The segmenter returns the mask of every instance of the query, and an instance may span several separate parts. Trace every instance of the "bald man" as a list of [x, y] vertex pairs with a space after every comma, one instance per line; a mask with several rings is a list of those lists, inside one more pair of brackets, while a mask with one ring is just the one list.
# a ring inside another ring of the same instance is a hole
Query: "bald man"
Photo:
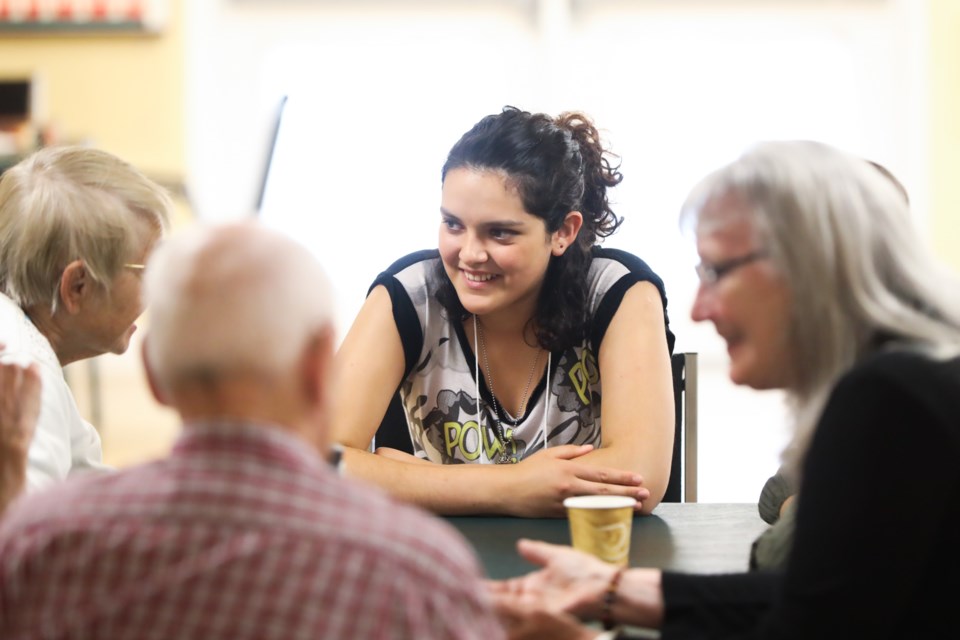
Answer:
[[326, 463], [328, 393], [333, 341], [331, 295], [320, 266], [306, 249], [285, 237], [250, 223], [192, 229], [161, 246], [150, 260], [143, 285], [152, 316], [144, 351], [148, 377], [157, 400], [174, 408], [183, 419], [183, 432], [167, 459], [106, 475], [79, 477], [53, 489], [21, 499], [9, 509], [0, 529], [0, 637], [77, 637], [210, 639], [377, 638], [499, 638], [504, 634], [490, 612], [474, 554], [449, 526], [411, 507], [398, 504], [376, 490], [346, 482]]

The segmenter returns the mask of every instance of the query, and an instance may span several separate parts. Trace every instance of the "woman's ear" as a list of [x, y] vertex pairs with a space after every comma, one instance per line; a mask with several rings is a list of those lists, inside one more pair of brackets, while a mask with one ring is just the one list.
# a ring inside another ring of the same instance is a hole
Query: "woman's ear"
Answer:
[[80, 309], [83, 297], [88, 294], [91, 289], [92, 282], [82, 260], [78, 259], [69, 263], [61, 274], [59, 286], [59, 293], [63, 308], [71, 315], [78, 313]]
[[566, 216], [559, 229], [552, 234], [551, 241], [552, 246], [551, 251], [554, 256], [561, 256], [567, 249], [570, 245], [574, 243], [583, 224], [583, 217], [581, 212], [577, 211], [571, 211]]

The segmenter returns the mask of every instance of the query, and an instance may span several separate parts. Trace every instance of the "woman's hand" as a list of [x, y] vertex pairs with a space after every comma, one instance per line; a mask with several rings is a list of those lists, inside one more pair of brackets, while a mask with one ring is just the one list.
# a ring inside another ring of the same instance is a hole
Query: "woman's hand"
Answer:
[[508, 510], [511, 515], [522, 517], [563, 517], [566, 513], [562, 501], [568, 497], [582, 495], [610, 495], [627, 496], [637, 499], [637, 511], [650, 494], [648, 490], [642, 486], [643, 478], [634, 472], [596, 466], [578, 461], [577, 458], [593, 451], [592, 445], [563, 445], [542, 450], [517, 464], [502, 467], [503, 471], [514, 475], [508, 485], [512, 489], [506, 498], [509, 502]]
[[[618, 568], [572, 547], [522, 539], [516, 544], [520, 555], [530, 562], [545, 568], [522, 577], [504, 581], [488, 581], [488, 589], [505, 623], [525, 628], [536, 623], [560, 624], [564, 619], [561, 613], [573, 615], [582, 620], [594, 620], [602, 617], [604, 598]], [[620, 578], [610, 613], [616, 623], [656, 629], [662, 625], [664, 610], [660, 569], [629, 569]], [[522, 615], [513, 610], [522, 606], [527, 612], [522, 621], [512, 620]]]
[[17, 364], [2, 363], [0, 367], [0, 471], [0, 514], [4, 510], [9, 502], [21, 492], [26, 481], [27, 454], [32, 441], [40, 409], [41, 391], [41, 382], [39, 370], [36, 364], [23, 367]]
[[545, 568], [519, 578], [503, 581], [492, 581], [488, 583], [490, 591], [497, 603], [522, 601], [533, 610], [570, 613], [584, 620], [600, 618], [603, 597], [618, 567], [568, 546], [550, 544], [521, 538], [516, 545], [521, 557], [534, 564]]

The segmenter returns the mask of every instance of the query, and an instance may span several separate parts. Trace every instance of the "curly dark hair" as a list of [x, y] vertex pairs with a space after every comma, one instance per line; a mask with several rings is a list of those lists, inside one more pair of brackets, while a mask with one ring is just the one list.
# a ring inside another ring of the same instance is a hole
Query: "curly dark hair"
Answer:
[[[535, 114], [507, 106], [501, 113], [485, 116], [452, 147], [442, 170], [442, 180], [451, 170], [463, 167], [480, 170], [497, 170], [506, 174], [508, 183], [516, 189], [526, 211], [544, 220], [549, 233], [557, 231], [570, 211], [581, 211], [583, 223], [576, 240], [562, 255], [551, 257], [532, 322], [540, 346], [549, 350], [565, 349], [583, 339], [587, 320], [587, 274], [596, 240], [613, 234], [622, 222], [610, 208], [606, 189], [622, 182], [619, 164], [612, 164], [610, 158], [618, 159], [602, 146], [599, 134], [592, 121], [583, 113], [565, 112], [555, 118], [541, 113]], [[466, 319], [470, 315], [463, 307], [440, 262], [435, 275], [439, 284], [438, 299], [452, 318]]]

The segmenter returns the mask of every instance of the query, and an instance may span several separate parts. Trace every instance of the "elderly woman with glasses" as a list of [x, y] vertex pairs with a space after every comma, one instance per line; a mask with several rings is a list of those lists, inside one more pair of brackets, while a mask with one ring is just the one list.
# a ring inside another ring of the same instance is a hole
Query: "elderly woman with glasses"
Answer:
[[812, 141], [761, 144], [704, 180], [690, 195], [682, 218], [695, 230], [702, 282], [691, 313], [696, 321], [711, 321], [728, 346], [731, 379], [757, 389], [784, 389], [790, 397], [796, 435], [784, 455], [785, 468], [799, 487], [793, 545], [784, 572], [702, 576], [639, 568], [622, 571], [565, 547], [522, 540], [519, 552], [544, 570], [491, 587], [514, 637], [593, 638], [600, 632], [579, 625], [578, 618], [662, 629], [662, 638], [840, 638], [959, 637], [960, 621], [955, 612], [955, 596], [960, 587], [960, 471], [960, 281], [933, 260], [913, 227], [902, 191], [867, 162]]
[[[39, 414], [26, 465], [26, 488], [37, 489], [81, 470], [103, 469], [100, 439], [95, 429], [81, 417], [61, 368], [67, 364], [106, 353], [122, 354], [127, 348], [141, 310], [140, 287], [143, 265], [167, 224], [171, 203], [164, 190], [130, 165], [105, 151], [79, 147], [53, 147], [40, 150], [4, 173], [0, 181], [0, 339], [3, 363], [36, 364], [42, 385]], [[0, 416], [4, 426], [17, 420], [5, 411]]]

